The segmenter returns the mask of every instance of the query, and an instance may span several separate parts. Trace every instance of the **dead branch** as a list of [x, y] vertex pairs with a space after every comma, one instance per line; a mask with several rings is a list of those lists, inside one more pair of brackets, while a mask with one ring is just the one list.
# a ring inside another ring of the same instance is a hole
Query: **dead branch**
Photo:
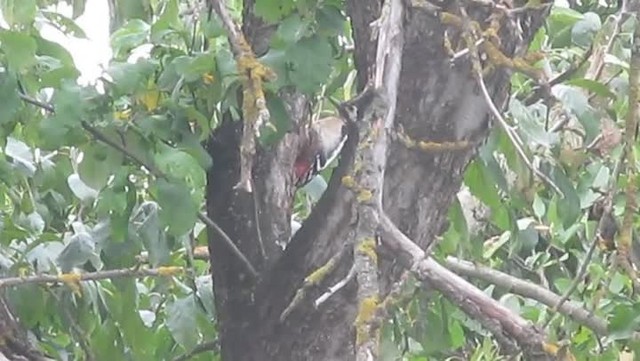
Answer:
[[275, 73], [270, 69], [259, 62], [241, 30], [231, 17], [223, 0], [210, 0], [211, 4], [221, 21], [224, 28], [227, 32], [229, 43], [235, 58], [237, 68], [243, 84], [243, 102], [242, 106], [243, 118], [243, 133], [240, 148], [240, 179], [236, 187], [252, 193], [252, 173], [253, 163], [256, 151], [256, 139], [263, 125], [268, 124], [270, 117], [263, 90], [263, 82], [275, 78]]
[[175, 276], [183, 272], [183, 267], [160, 267], [149, 269], [142, 268], [136, 269], [120, 269], [83, 273], [68, 273], [57, 275], [44, 274], [20, 277], [14, 277], [0, 278], [0, 289], [8, 287], [29, 284], [64, 283], [74, 287], [78, 282], [103, 280], [108, 279], [131, 278], [158, 277], [170, 277]]
[[504, 289], [509, 292], [538, 301], [549, 307], [556, 307], [560, 313], [570, 317], [577, 322], [588, 327], [598, 334], [603, 335], [607, 334], [607, 322], [599, 317], [593, 314], [576, 302], [570, 301], [561, 302], [562, 297], [547, 289], [536, 284], [529, 282], [520, 279], [496, 270], [452, 257], [447, 257], [444, 264], [446, 267], [459, 275], [483, 280]]
[[507, 353], [514, 354], [522, 350], [528, 355], [535, 356], [531, 359], [539, 359], [544, 353], [544, 334], [528, 322], [485, 294], [480, 290], [444, 267], [434, 260], [427, 257], [426, 253], [417, 245], [403, 234], [386, 215], [381, 214], [379, 232], [384, 246], [391, 250], [404, 267], [412, 271], [416, 278], [438, 290], [453, 303], [457, 305], [468, 315], [477, 320], [494, 335]]

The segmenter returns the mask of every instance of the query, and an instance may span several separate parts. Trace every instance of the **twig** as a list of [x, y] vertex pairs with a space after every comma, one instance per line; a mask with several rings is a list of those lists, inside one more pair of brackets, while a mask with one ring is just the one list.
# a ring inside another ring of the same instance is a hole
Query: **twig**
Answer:
[[535, 300], [549, 307], [554, 307], [558, 305], [557, 310], [561, 313], [570, 317], [579, 323], [585, 325], [600, 335], [607, 335], [607, 321], [595, 315], [581, 306], [577, 303], [572, 301], [560, 303], [562, 297], [547, 289], [538, 285], [512, 276], [488, 267], [481, 266], [468, 261], [461, 260], [454, 257], [447, 257], [445, 263], [446, 267], [458, 274], [467, 277], [479, 279], [505, 289], [509, 292]]
[[68, 273], [57, 275], [53, 275], [45, 274], [20, 277], [12, 277], [0, 278], [0, 289], [14, 286], [18, 286], [28, 284], [37, 284], [56, 283], [77, 284], [78, 282], [93, 281], [108, 279], [131, 278], [158, 277], [169, 277], [174, 276], [184, 271], [183, 267], [171, 267], [163, 267], [147, 269], [146, 268], [130, 269], [119, 269], [93, 272], [83, 273]]
[[[591, 263], [591, 259], [598, 243], [598, 236], [596, 235], [587, 253], [583, 262], [571, 284], [561, 297], [553, 307], [552, 312], [557, 312], [570, 297], [575, 291], [580, 283], [584, 278], [588, 269], [589, 264]], [[550, 316], [541, 327], [544, 329], [548, 326], [552, 319]]]
[[304, 299], [308, 291], [322, 283], [336, 269], [343, 255], [345, 255], [348, 248], [345, 246], [341, 248], [339, 252], [335, 254], [323, 265], [314, 271], [305, 278], [301, 287], [296, 292], [292, 300], [286, 308], [284, 309], [279, 318], [280, 322], [284, 322], [288, 316]]
[[176, 357], [173, 361], [185, 361], [201, 353], [209, 351], [214, 351], [219, 345], [219, 340], [214, 340], [212, 341], [206, 342], [199, 344], [192, 350], [180, 356]]
[[[97, 129], [85, 121], [81, 121], [81, 126], [97, 140], [117, 150], [140, 166], [146, 168], [150, 173], [159, 178], [168, 179], [168, 177], [155, 166], [139, 157], [124, 146], [117, 142], [112, 140]], [[230, 238], [220, 227], [203, 212], [199, 212], [198, 217], [204, 224], [218, 233], [224, 242], [232, 252], [243, 264], [247, 270], [255, 279], [259, 275], [251, 263]], [[19, 96], [22, 100], [52, 113], [55, 113], [55, 108], [50, 104], [39, 101], [19, 91]]]
[[341, 280], [334, 285], [330, 287], [326, 292], [316, 299], [314, 303], [315, 308], [317, 308], [323, 303], [327, 300], [333, 295], [340, 290], [345, 286], [354, 278], [356, 269], [355, 265], [352, 265], [347, 275]]
[[[524, 146], [519, 137], [502, 116], [492, 99], [487, 88], [482, 75], [482, 69], [477, 48], [472, 38], [471, 31], [466, 28], [467, 45], [470, 50], [470, 55], [472, 60], [474, 73], [478, 84], [482, 92], [486, 102], [494, 116], [507, 135], [512, 144], [523, 161], [526, 165], [533, 173], [550, 186], [560, 195], [564, 197], [563, 193], [557, 185], [547, 176], [536, 167], [528, 157], [524, 150]], [[460, 11], [467, 23], [470, 21], [463, 7], [460, 7]]]

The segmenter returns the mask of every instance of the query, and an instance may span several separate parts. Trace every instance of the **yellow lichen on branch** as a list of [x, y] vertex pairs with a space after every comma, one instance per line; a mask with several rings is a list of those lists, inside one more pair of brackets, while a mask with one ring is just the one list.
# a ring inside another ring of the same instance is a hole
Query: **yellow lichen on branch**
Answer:
[[[372, 337], [378, 337], [378, 329], [372, 329], [373, 322], [378, 308], [379, 300], [377, 296], [372, 296], [362, 300], [359, 305], [357, 315], [354, 324], [356, 331], [356, 345], [361, 345]], [[372, 336], [371, 332], [372, 331], [375, 333]]]
[[275, 79], [275, 73], [269, 68], [259, 62], [239, 27], [232, 19], [222, 0], [211, 0], [214, 9], [221, 20], [224, 27], [228, 34], [229, 43], [234, 56], [243, 87], [243, 100], [242, 104], [243, 122], [243, 134], [240, 146], [240, 178], [235, 187], [242, 189], [248, 192], [252, 192], [252, 174], [253, 160], [256, 150], [255, 139], [263, 125], [269, 124], [270, 115], [267, 107], [263, 87], [263, 82]]

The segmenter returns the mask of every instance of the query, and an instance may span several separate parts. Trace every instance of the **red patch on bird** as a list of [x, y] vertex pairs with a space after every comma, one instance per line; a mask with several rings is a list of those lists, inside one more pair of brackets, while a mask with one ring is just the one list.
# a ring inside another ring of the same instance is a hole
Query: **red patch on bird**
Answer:
[[312, 165], [308, 162], [303, 160], [296, 160], [294, 164], [294, 170], [296, 178], [296, 181], [298, 181], [305, 177], [306, 174]]

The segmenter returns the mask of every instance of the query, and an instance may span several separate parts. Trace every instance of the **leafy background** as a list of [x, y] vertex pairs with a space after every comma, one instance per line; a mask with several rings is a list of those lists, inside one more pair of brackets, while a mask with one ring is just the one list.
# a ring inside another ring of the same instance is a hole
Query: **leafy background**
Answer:
[[[207, 261], [198, 256], [198, 247], [206, 246], [206, 228], [196, 219], [204, 200], [205, 168], [215, 167], [201, 143], [218, 124], [222, 113], [230, 109], [240, 115], [237, 95], [239, 80], [222, 26], [203, 2], [170, 0], [116, 1], [109, 22], [111, 59], [94, 81], [84, 81], [68, 49], [45, 35], [53, 27], [70, 38], [85, 39], [87, 34], [75, 21], [94, 3], [83, 0], [1, 0], [0, 55], [0, 213], [0, 271], [6, 276], [164, 266], [184, 267], [185, 272], [168, 277], [127, 278], [46, 286], [31, 284], [6, 289], [18, 317], [42, 350], [58, 360], [108, 359], [137, 360], [218, 359], [214, 296]], [[536, 302], [485, 282], [477, 282], [479, 287], [528, 320], [540, 324], [549, 321], [550, 337], [567, 342], [578, 360], [617, 360], [623, 350], [637, 348], [631, 337], [640, 324], [638, 304], [631, 277], [615, 263], [615, 244], [599, 244], [593, 257], [587, 257], [599, 220], [591, 215], [607, 194], [612, 194], [615, 218], [621, 219], [625, 200], [620, 190], [628, 179], [615, 170], [622, 153], [622, 130], [628, 106], [628, 74], [634, 19], [621, 17], [613, 7], [586, 0], [579, 3], [557, 3], [529, 49], [545, 56], [535, 65], [551, 78], [567, 75], [550, 89], [556, 100], [542, 99], [534, 81], [519, 73], [512, 76], [512, 96], [504, 113], [525, 143], [529, 156], [562, 190], [564, 198], [534, 178], [502, 131], [497, 127], [465, 173], [465, 186], [449, 212], [450, 227], [443, 235], [435, 257], [453, 256], [497, 269], [563, 294], [577, 277], [580, 264], [588, 262], [586, 275], [570, 298], [610, 322], [610, 334], [605, 338]], [[332, 111], [323, 98], [347, 99], [354, 93], [353, 43], [342, 0], [256, 0], [256, 14], [278, 28], [261, 60], [277, 72], [278, 78], [265, 89], [272, 119], [259, 140], [268, 147], [290, 128], [278, 90], [291, 85], [312, 96], [316, 115]], [[500, 360], [492, 336], [439, 294], [422, 290], [409, 281], [402, 291], [405, 296], [383, 329], [384, 360]], [[295, 221], [301, 222], [325, 188], [330, 169], [296, 194]], [[126, 146], [128, 156], [95, 138], [87, 129], [94, 129], [108, 141]], [[131, 157], [153, 165], [168, 178], [153, 177]], [[21, 99], [21, 94], [55, 107], [55, 114]], [[227, 2], [234, 15], [240, 17], [241, 1]], [[211, 352], [189, 354], [202, 348]]]

